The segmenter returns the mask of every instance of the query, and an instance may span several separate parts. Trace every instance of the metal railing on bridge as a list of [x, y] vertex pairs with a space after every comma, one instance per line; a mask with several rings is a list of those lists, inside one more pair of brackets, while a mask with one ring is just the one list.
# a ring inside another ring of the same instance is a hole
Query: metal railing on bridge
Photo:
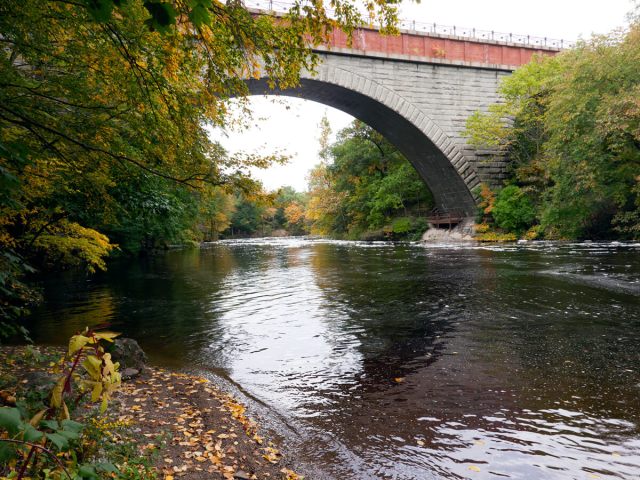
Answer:
[[[430, 34], [452, 36], [480, 40], [500, 42], [526, 46], [547, 48], [564, 49], [575, 47], [575, 42], [552, 38], [501, 32], [464, 27], [443, 25], [412, 20], [400, 19], [398, 26], [401, 30]], [[246, 0], [243, 4], [247, 7], [269, 12], [286, 13], [294, 3], [285, 0]], [[327, 8], [328, 15], [332, 16], [334, 12]]]

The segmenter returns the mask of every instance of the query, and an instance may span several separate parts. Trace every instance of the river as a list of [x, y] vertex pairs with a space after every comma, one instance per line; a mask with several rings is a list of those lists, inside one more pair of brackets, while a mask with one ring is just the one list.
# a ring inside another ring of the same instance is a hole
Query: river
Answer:
[[579, 479], [640, 478], [640, 244], [596, 243], [537, 243], [495, 246], [435, 246], [294, 239], [262, 239], [213, 243], [198, 250], [174, 251], [144, 260], [119, 261], [106, 272], [92, 277], [60, 276], [43, 279], [46, 301], [29, 320], [36, 342], [63, 343], [75, 330], [107, 321], [118, 331], [137, 339], [156, 364], [199, 371], [218, 379], [251, 405], [250, 409], [283, 444], [307, 479]]

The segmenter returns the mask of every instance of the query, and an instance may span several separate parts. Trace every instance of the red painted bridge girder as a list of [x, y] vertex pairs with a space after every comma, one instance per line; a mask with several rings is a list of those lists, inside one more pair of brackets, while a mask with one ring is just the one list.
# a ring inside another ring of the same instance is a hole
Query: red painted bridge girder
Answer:
[[516, 44], [418, 32], [403, 31], [398, 35], [382, 35], [376, 29], [357, 29], [353, 34], [350, 46], [347, 35], [338, 29], [332, 32], [329, 45], [316, 49], [320, 51], [331, 51], [351, 55], [372, 56], [376, 57], [433, 63], [449, 63], [512, 70], [522, 65], [529, 63], [534, 55], [554, 55], [562, 50], [555, 48]]

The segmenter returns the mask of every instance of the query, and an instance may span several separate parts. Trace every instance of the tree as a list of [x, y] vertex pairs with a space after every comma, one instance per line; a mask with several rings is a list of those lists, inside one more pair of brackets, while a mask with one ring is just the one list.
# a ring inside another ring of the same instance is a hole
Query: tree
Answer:
[[305, 212], [304, 205], [294, 201], [287, 205], [284, 211], [287, 228], [291, 234], [298, 235], [306, 233], [305, 218]]
[[236, 198], [235, 210], [232, 216], [230, 227], [232, 234], [238, 234], [247, 236], [263, 230], [264, 216], [266, 209], [265, 202], [253, 195], [249, 196], [247, 195], [239, 194]]
[[205, 233], [205, 239], [212, 241], [217, 241], [221, 233], [228, 229], [232, 223], [232, 217], [236, 210], [235, 200], [232, 194], [219, 187], [212, 189], [208, 197], [201, 202], [201, 217], [202, 227]]
[[519, 186], [533, 204], [545, 235], [550, 238], [571, 238], [609, 236], [617, 233], [637, 238], [639, 227], [638, 178], [640, 174], [640, 71], [637, 67], [640, 61], [640, 22], [634, 18], [629, 28], [606, 36], [597, 36], [553, 58], [541, 58], [519, 69], [502, 83], [501, 92], [505, 99], [504, 104], [492, 106], [487, 114], [476, 113], [469, 120], [467, 129], [472, 144], [503, 148], [511, 158], [512, 182]]
[[289, 186], [284, 186], [274, 193], [273, 207], [277, 209], [271, 226], [273, 230], [278, 230], [282, 229], [287, 230], [289, 234], [296, 235], [301, 235], [307, 233], [304, 220], [305, 208], [307, 199], [305, 194], [297, 191], [293, 188]]
[[327, 165], [321, 162], [310, 171], [308, 177], [309, 199], [305, 215], [305, 219], [310, 226], [310, 233], [317, 235], [329, 235], [335, 231], [334, 225], [341, 214], [340, 207], [345, 198], [344, 192], [338, 192], [334, 189], [332, 177]]
[[[251, 166], [266, 166], [275, 158], [229, 157], [208, 139], [206, 125], [225, 125], [227, 98], [247, 94], [246, 78], [265, 76], [274, 89], [297, 86], [301, 70], [313, 70], [318, 60], [311, 47], [326, 40], [335, 27], [350, 32], [365, 20], [351, 0], [333, 0], [334, 18], [330, 18], [323, 2], [296, 2], [285, 16], [255, 15], [239, 2], [138, 0], [7, 0], [0, 2], [0, 182], [0, 248], [39, 266], [84, 266], [90, 270], [104, 268], [104, 258], [116, 249], [116, 242], [104, 236], [107, 232], [132, 251], [180, 240], [197, 239], [198, 198], [208, 197], [198, 193], [209, 186], [234, 185], [245, 191], [256, 187], [246, 174]], [[364, 3], [368, 16], [380, 21], [384, 30], [393, 31], [397, 19], [395, 2], [371, 0]]]
[[379, 133], [359, 121], [355, 121], [352, 125], [339, 132], [336, 143], [324, 149], [331, 163], [321, 163], [310, 173], [309, 182], [310, 189], [307, 216], [313, 233], [345, 235], [356, 239], [367, 230], [373, 230], [392, 225], [392, 219], [401, 213], [405, 216], [412, 214], [419, 216], [419, 210], [428, 208], [432, 203], [431, 193], [405, 157]]
[[[9, 0], [0, 4], [0, 33], [4, 45], [0, 67], [0, 152], [2, 156], [2, 185], [18, 185], [11, 189], [20, 207], [2, 211], [10, 219], [8, 233], [22, 248], [39, 233], [38, 226], [58, 223], [62, 217], [73, 224], [75, 214], [58, 205], [60, 192], [76, 192], [76, 204], [97, 200], [106, 206], [111, 199], [107, 191], [114, 171], [133, 166], [154, 175], [198, 189], [206, 182], [212, 184], [243, 183], [248, 165], [265, 164], [264, 159], [236, 159], [223, 163], [203, 129], [207, 123], [222, 125], [225, 120], [225, 99], [248, 92], [244, 78], [266, 76], [273, 87], [284, 88], [297, 85], [301, 69], [313, 70], [317, 60], [310, 47], [325, 40], [337, 26], [349, 32], [364, 20], [353, 2], [342, 0], [331, 2], [337, 18], [329, 18], [323, 2], [296, 3], [282, 19], [252, 13], [237, 2], [220, 3], [207, 0], [185, 2], [97, 0], [74, 2]], [[393, 31], [396, 18], [394, 2], [376, 0], [364, 2], [369, 17], [379, 19], [384, 30]]]
[[535, 211], [533, 206], [529, 199], [520, 188], [514, 185], [510, 185], [501, 190], [498, 194], [491, 213], [497, 225], [505, 230], [521, 234], [531, 226], [535, 219]]
[[319, 151], [319, 155], [322, 162], [328, 162], [329, 156], [330, 137], [332, 132], [330, 123], [327, 116], [325, 112], [320, 122], [319, 127], [319, 136], [318, 140], [320, 149]]

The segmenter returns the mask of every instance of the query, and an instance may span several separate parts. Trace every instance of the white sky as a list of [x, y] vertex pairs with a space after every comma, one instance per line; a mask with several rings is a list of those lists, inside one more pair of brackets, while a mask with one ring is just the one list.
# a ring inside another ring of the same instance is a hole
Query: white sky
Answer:
[[[626, 25], [626, 14], [633, 9], [634, 0], [537, 0], [531, 1], [509, 0], [422, 0], [420, 4], [405, 2], [402, 6], [401, 18], [419, 21], [519, 34], [571, 40], [588, 37], [593, 33], [606, 33], [615, 28]], [[318, 162], [318, 126], [323, 115], [326, 111], [334, 133], [349, 124], [352, 119], [349, 115], [321, 104], [294, 98], [257, 96], [250, 99], [250, 104], [254, 117], [249, 128], [242, 131], [212, 132], [212, 138], [219, 141], [231, 152], [288, 153], [292, 158], [289, 164], [253, 172], [269, 190], [289, 185], [301, 191], [306, 189], [306, 177], [308, 170]]]

